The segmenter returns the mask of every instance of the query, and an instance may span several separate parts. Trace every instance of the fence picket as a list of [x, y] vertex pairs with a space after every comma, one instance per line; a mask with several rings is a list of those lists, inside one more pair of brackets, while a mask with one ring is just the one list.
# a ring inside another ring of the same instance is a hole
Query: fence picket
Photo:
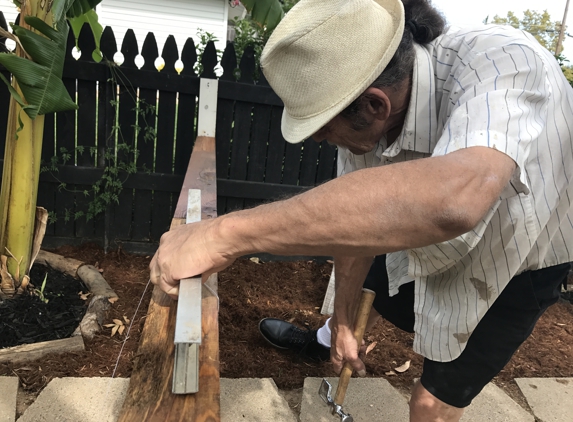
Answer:
[[[128, 30], [123, 40], [121, 51], [124, 57], [124, 61], [118, 71], [119, 97], [118, 125], [119, 131], [117, 139], [116, 152], [117, 160], [127, 162], [133, 159], [128, 152], [121, 147], [122, 144], [131, 147], [135, 147], [135, 128], [137, 120], [137, 89], [127, 77], [121, 72], [121, 68], [132, 69], [136, 69], [135, 58], [138, 54], [138, 47], [135, 35], [132, 30]], [[112, 215], [110, 217], [110, 229], [111, 233], [110, 242], [129, 240], [133, 225], [132, 215], [133, 213], [133, 190], [123, 188], [119, 194], [117, 203], [113, 205]]]
[[193, 76], [197, 76], [194, 69], [195, 64], [197, 61], [197, 55], [196, 48], [194, 42], [192, 38], [188, 38], [185, 43], [182, 52], [181, 57], [184, 67], [180, 75]]
[[[229, 179], [229, 167], [231, 146], [230, 141], [232, 134], [232, 130], [234, 110], [234, 101], [229, 100], [219, 99], [217, 107], [216, 136], [216, 170], [218, 179]], [[217, 212], [219, 216], [227, 212], [227, 198], [223, 197], [219, 197], [217, 201]], [[220, 89], [222, 84], [220, 81]]]
[[[271, 106], [265, 105], [255, 105], [253, 109], [252, 134], [249, 150], [249, 156], [247, 174], [246, 180], [256, 182], [264, 182], [267, 147], [269, 140], [270, 126]], [[263, 202], [259, 199], [250, 199], [246, 198], [244, 201], [244, 208], [250, 208]]]
[[300, 172], [301, 163], [302, 147], [302, 143], [293, 144], [287, 143], [285, 147], [284, 158], [284, 165], [282, 178], [281, 183], [289, 185], [298, 185]]
[[176, 74], [175, 63], [179, 59], [178, 50], [175, 39], [173, 35], [169, 35], [165, 43], [162, 53], [162, 58], [164, 59], [165, 65], [161, 72], [172, 74]]
[[204, 50], [203, 55], [201, 59], [201, 63], [203, 67], [203, 71], [199, 77], [204, 78], [216, 79], [216, 75], [214, 69], [218, 63], [216, 47], [213, 41], [209, 41], [206, 46]]
[[236, 80], [237, 60], [234, 45], [232, 42], [227, 42], [227, 45], [221, 59], [221, 66], [223, 69], [223, 73], [219, 80], [237, 81]]
[[322, 141], [320, 145], [319, 163], [318, 165], [316, 179], [316, 185], [321, 184], [336, 177], [336, 164], [337, 152], [336, 147], [329, 144], [325, 141]]
[[286, 143], [282, 137], [281, 128], [282, 108], [273, 107], [271, 111], [270, 130], [269, 144], [268, 147], [265, 182], [269, 183], [280, 184], [282, 180], [282, 172], [285, 154]]
[[304, 186], [313, 186], [316, 182], [316, 176], [320, 147], [318, 143], [311, 138], [309, 138], [304, 141], [303, 146], [302, 157], [300, 161], [300, 168], [299, 185]]
[[[74, 237], [74, 232], [75, 196], [73, 192], [74, 188], [74, 181], [66, 181], [66, 187], [59, 190], [55, 203], [55, 212], [56, 216], [55, 231], [55, 236]], [[65, 153], [71, 155], [71, 162], [65, 163], [75, 165], [76, 129], [76, 111], [70, 111], [60, 112], [56, 114], [56, 153], [60, 158]], [[76, 79], [63, 77], [63, 82], [73, 100], [76, 96]], [[67, 62], [76, 62], [71, 53], [71, 49], [75, 44], [75, 40], [70, 29], [67, 42], [66, 55]]]
[[252, 45], [248, 45], [245, 49], [239, 66], [240, 74], [239, 82], [251, 84], [254, 83], [255, 60], [254, 57], [254, 49]]
[[[173, 154], [175, 131], [175, 120], [177, 97], [175, 92], [166, 91], [160, 90], [157, 111], [157, 144], [162, 146], [157, 148], [155, 160], [155, 173], [161, 173], [172, 174], [173, 170]], [[151, 235], [153, 239], [158, 240], [163, 233], [168, 230], [172, 215], [171, 208], [172, 198], [169, 192], [154, 191], [153, 198]], [[165, 44], [162, 52], [162, 56], [166, 62], [167, 69], [167, 59], [174, 63], [178, 56], [177, 49], [175, 43], [171, 43], [169, 37]]]
[[[98, 90], [97, 81], [89, 81], [77, 79], [77, 101], [78, 105], [77, 118], [77, 146], [83, 148], [83, 152], [78, 150], [77, 155], [77, 166], [95, 167], [96, 163], [96, 155], [90, 150], [96, 146], [96, 123], [94, 117], [97, 111], [97, 94]], [[76, 211], [83, 211], [84, 214], [75, 218], [75, 236], [79, 238], [88, 238], [93, 236], [94, 229], [92, 220], [88, 221], [85, 214], [91, 199], [89, 196], [82, 194], [83, 190], [89, 192], [91, 187], [87, 185], [75, 185], [76, 195], [75, 199]], [[78, 41], [78, 45], [81, 55], [78, 61], [89, 63], [94, 63], [92, 55], [95, 49], [95, 43], [90, 26], [86, 23], [82, 28]]]
[[[137, 116], [138, 122], [137, 147], [139, 151], [136, 163], [138, 169], [144, 172], [144, 169], [153, 170], [155, 150], [155, 127], [157, 100], [157, 90], [139, 87], [138, 103], [139, 115]], [[151, 222], [151, 215], [152, 191], [135, 190], [134, 195], [133, 224], [132, 240], [137, 241], [149, 241], [151, 234], [150, 230]], [[144, 59], [144, 64], [140, 70], [158, 73], [155, 65], [155, 61], [159, 55], [157, 43], [154, 34], [150, 32], [146, 37], [142, 47], [141, 54]], [[151, 78], [154, 73], [150, 73]]]

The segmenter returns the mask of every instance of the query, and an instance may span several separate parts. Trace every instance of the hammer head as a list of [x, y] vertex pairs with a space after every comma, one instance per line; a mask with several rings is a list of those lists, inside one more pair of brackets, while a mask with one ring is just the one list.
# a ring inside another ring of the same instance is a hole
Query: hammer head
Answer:
[[319, 389], [319, 395], [327, 405], [331, 407], [332, 414], [340, 416], [342, 422], [353, 422], [352, 416], [343, 412], [341, 405], [335, 403], [331, 396], [332, 391], [332, 387], [330, 383], [325, 379], [323, 379]]

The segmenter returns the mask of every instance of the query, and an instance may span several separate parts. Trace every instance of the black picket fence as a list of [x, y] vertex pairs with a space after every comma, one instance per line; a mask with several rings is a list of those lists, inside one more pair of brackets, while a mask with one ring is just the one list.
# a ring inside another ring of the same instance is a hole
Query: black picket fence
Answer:
[[[217, 78], [215, 68], [220, 65], [223, 74], [219, 77], [216, 136], [218, 213], [222, 214], [294, 194], [333, 178], [336, 172], [336, 150], [325, 142], [319, 144], [311, 140], [295, 145], [286, 143], [281, 134], [280, 126], [283, 104], [264, 79], [255, 80], [255, 61], [252, 48], [246, 49], [238, 65], [233, 43], [228, 43], [219, 64], [214, 44], [207, 44], [201, 59], [202, 74], [196, 75], [197, 50], [191, 37], [186, 41], [180, 58], [174, 37], [168, 38], [160, 54], [153, 33], [148, 33], [140, 53], [133, 31], [128, 31], [119, 50], [111, 27], [104, 30], [100, 46], [104, 59], [97, 64], [92, 57], [95, 46], [90, 30], [86, 25], [77, 41], [81, 56], [77, 61], [71, 54], [74, 41], [70, 34], [63, 76], [64, 84], [79, 106], [79, 110], [46, 115], [42, 159], [48, 165], [56, 156], [59, 163], [57, 172], [47, 171], [41, 174], [38, 203], [53, 213], [55, 221], [49, 225], [44, 243], [47, 247], [93, 241], [112, 248], [119, 246], [128, 251], [147, 253], [154, 250], [162, 233], [168, 230], [197, 133], [197, 112], [200, 78]], [[109, 205], [104, 213], [88, 220], [85, 216], [93, 196], [86, 194], [110, 167], [105, 155], [136, 164], [138, 171], [132, 174], [118, 173], [123, 185], [117, 204]], [[9, 92], [3, 83], [0, 90], [0, 134], [6, 131]], [[161, 71], [156, 70], [154, 62], [161, 55], [166, 65]], [[112, 59], [118, 50], [123, 54], [123, 64], [116, 65]], [[179, 58], [185, 68], [178, 74], [174, 65]], [[142, 68], [135, 66], [138, 53], [145, 59]], [[0, 135], [0, 158], [4, 155], [5, 139]], [[0, 23], [6, 26], [0, 11]], [[6, 77], [11, 77], [4, 69], [0, 69]], [[0, 50], [5, 42], [0, 39]], [[69, 159], [63, 164], [66, 153]]]

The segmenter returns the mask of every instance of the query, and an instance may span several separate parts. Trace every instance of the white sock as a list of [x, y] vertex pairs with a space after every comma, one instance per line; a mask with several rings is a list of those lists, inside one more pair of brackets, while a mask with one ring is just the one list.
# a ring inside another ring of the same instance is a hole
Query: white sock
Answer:
[[332, 347], [331, 346], [331, 331], [329, 325], [330, 319], [332, 318], [329, 318], [326, 322], [317, 332], [317, 339], [318, 343], [328, 348]]

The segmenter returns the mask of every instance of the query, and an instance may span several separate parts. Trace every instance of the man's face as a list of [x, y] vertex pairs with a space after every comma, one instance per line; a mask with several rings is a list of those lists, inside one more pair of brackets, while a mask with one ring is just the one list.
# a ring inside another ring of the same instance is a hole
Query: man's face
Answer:
[[366, 128], [359, 131], [353, 128], [349, 120], [338, 115], [318, 131], [312, 135], [313, 140], [320, 142], [325, 140], [330, 144], [346, 148], [355, 155], [362, 155], [373, 150], [375, 146], [385, 134], [384, 127], [377, 122], [373, 122]]

